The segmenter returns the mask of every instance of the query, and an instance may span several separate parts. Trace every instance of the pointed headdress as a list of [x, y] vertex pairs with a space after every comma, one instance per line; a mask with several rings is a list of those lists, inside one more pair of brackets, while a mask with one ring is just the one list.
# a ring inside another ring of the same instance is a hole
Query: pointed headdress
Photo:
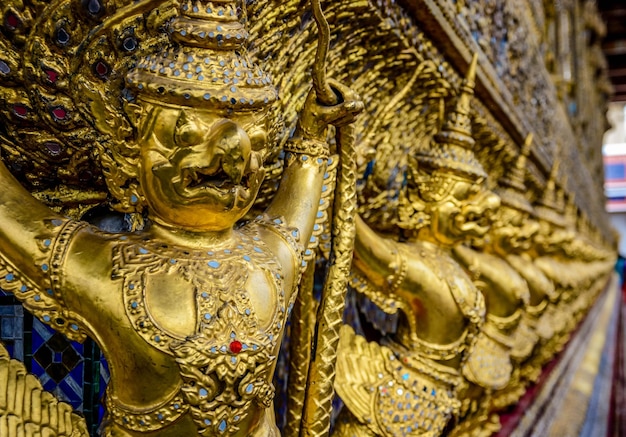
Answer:
[[558, 195], [556, 187], [556, 181], [560, 165], [559, 152], [562, 147], [558, 146], [554, 158], [554, 160], [548, 180], [542, 196], [536, 201], [535, 209], [537, 217], [547, 221], [558, 227], [564, 228], [566, 224], [564, 217], [564, 206], [563, 198]]
[[169, 44], [158, 53], [144, 56], [127, 76], [126, 80], [129, 88], [136, 91], [144, 98], [183, 106], [221, 108], [239, 110], [253, 109], [265, 106], [277, 99], [277, 91], [272, 85], [270, 77], [250, 60], [246, 45], [248, 37], [245, 0], [181, 0], [179, 14], [169, 22]]
[[503, 177], [500, 181], [500, 186], [495, 192], [500, 196], [502, 204], [521, 211], [534, 215], [535, 213], [534, 209], [526, 197], [525, 174], [525, 170], [533, 139], [533, 134], [529, 133], [526, 139], [519, 156], [510, 172]]
[[472, 137], [470, 113], [470, 101], [474, 91], [477, 62], [477, 55], [474, 55], [467, 74], [463, 81], [454, 107], [448, 114], [440, 132], [436, 134], [429, 147], [418, 150], [415, 154], [415, 158], [420, 166], [426, 167], [432, 171], [443, 171], [459, 175], [474, 181], [487, 177], [486, 172], [474, 154], [475, 141]]

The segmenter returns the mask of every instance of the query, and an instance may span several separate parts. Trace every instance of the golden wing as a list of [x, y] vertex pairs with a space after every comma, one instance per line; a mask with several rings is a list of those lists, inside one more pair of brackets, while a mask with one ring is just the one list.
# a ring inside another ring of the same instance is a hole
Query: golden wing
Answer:
[[353, 329], [346, 325], [341, 328], [338, 350], [335, 385], [335, 389], [350, 411], [361, 423], [366, 424], [374, 421], [374, 413], [373, 408], [377, 394], [377, 390], [371, 390], [386, 381], [379, 380], [379, 375], [388, 375], [385, 366], [386, 357], [393, 352], [375, 343], [368, 343], [366, 339], [354, 333]]
[[30, 435], [54, 435], [60, 437], [88, 437], [87, 427], [84, 418], [73, 412], [71, 406], [56, 399], [51, 393], [44, 391], [39, 381], [34, 375], [28, 374], [23, 364], [16, 360], [12, 360], [4, 347], [0, 342], [0, 436], [20, 437]]
[[[435, 132], [440, 122], [441, 103], [451, 87], [433, 62], [425, 62], [423, 53], [429, 51], [430, 43], [423, 38], [415, 21], [393, 1], [353, 0], [337, 2], [322, 1], [323, 10], [331, 26], [331, 44], [327, 68], [329, 76], [351, 86], [363, 99], [366, 109], [356, 121], [359, 186], [360, 214], [379, 230], [395, 228], [398, 194], [404, 185], [404, 169], [408, 152], [425, 143]], [[311, 84], [310, 72], [313, 66], [317, 44], [317, 29], [312, 16], [310, 4], [299, 0], [272, 0], [265, 2], [250, 2], [247, 10], [250, 23], [251, 44], [250, 53], [273, 77], [278, 88], [286, 126], [283, 142], [295, 125], [298, 110], [302, 105]], [[440, 55], [433, 53], [432, 58], [439, 64], [445, 63]]]
[[[107, 200], [108, 194], [98, 159], [98, 145], [106, 141], [108, 132], [97, 125], [94, 115], [105, 110], [111, 125], [120, 125], [123, 85], [124, 73], [136, 62], [139, 53], [146, 48], [146, 25], [131, 17], [106, 28], [106, 34], [96, 32], [122, 9], [137, 5], [130, 0], [59, 0], [48, 2], [38, 0], [6, 1], [0, 10], [6, 22], [0, 37], [0, 123], [0, 146], [3, 150], [3, 159], [17, 179], [38, 198], [59, 211], [77, 217], [87, 209]], [[96, 105], [88, 89], [99, 89], [109, 100]], [[137, 3], [150, 5], [157, 10], [156, 1], [144, 0]], [[94, 41], [94, 31], [98, 39]]]

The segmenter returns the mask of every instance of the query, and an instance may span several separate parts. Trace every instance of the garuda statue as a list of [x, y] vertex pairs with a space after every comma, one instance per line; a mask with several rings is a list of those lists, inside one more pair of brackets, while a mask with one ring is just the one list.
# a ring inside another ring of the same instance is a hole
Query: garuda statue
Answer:
[[[357, 236], [355, 241], [353, 286], [389, 314], [401, 313], [397, 330], [394, 335], [382, 339], [382, 345], [370, 343], [349, 328], [343, 330], [338, 355], [336, 388], [346, 406], [337, 426], [337, 435], [439, 435], [451, 420], [460, 413], [459, 391], [467, 387], [464, 377], [477, 386], [489, 386], [501, 374], [499, 355], [489, 362], [489, 355], [474, 356], [478, 343], [482, 348], [493, 346], [493, 341], [479, 339], [485, 315], [484, 299], [462, 267], [454, 260], [451, 251], [454, 246], [469, 239], [482, 237], [489, 229], [490, 217], [499, 206], [499, 198], [484, 187], [486, 174], [474, 154], [470, 126], [470, 105], [477, 59], [475, 57], [458, 97], [441, 130], [427, 148], [417, 150], [409, 164], [410, 172], [408, 185], [400, 204], [400, 224], [406, 229], [405, 241], [396, 241], [379, 235], [362, 220], [357, 220]], [[500, 349], [496, 344], [490, 352], [498, 353]]]
[[355, 94], [339, 83], [331, 82], [338, 104], [324, 105], [313, 90], [305, 103], [295, 132], [285, 146], [285, 165], [278, 191], [264, 213], [243, 225], [238, 224], [253, 205], [265, 176], [264, 164], [275, 152], [280, 119], [275, 105], [278, 96], [270, 77], [247, 56], [246, 44], [248, 36], [247, 21], [241, 2], [224, 0], [167, 2], [77, 1], [67, 0], [50, 4], [13, 2], [1, 6], [13, 33], [1, 41], [10, 58], [2, 61], [3, 73], [12, 86], [2, 88], [9, 150], [38, 147], [61, 154], [79, 149], [98, 158], [115, 209], [146, 223], [134, 232], [106, 232], [83, 221], [66, 218], [34, 199], [1, 164], [0, 286], [13, 293], [36, 317], [74, 340], [92, 336], [104, 352], [111, 369], [103, 436], [165, 435], [169, 436], [278, 436], [274, 417], [272, 377], [291, 304], [295, 299], [305, 251], [315, 224], [328, 157], [327, 125], [346, 126], [363, 109]]

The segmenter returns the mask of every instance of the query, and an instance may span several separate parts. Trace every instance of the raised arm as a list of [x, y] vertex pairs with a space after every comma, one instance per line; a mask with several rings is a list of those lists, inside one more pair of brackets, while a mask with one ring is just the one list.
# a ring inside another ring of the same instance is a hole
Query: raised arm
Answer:
[[55, 213], [31, 196], [10, 173], [4, 164], [0, 163], [0, 285], [4, 290], [14, 293], [15, 297], [22, 302], [27, 309], [44, 322], [50, 324], [74, 339], [82, 340], [85, 334], [80, 329], [76, 317], [64, 306], [62, 297], [57, 292], [55, 285], [59, 278], [56, 275], [57, 259], [61, 256], [59, 242], [65, 234], [81, 226], [81, 222], [72, 221]]
[[340, 127], [351, 123], [356, 115], [362, 111], [364, 105], [358, 99], [357, 95], [348, 88], [332, 80], [333, 87], [339, 98], [339, 103], [332, 106], [325, 106], [318, 102], [313, 89], [308, 95], [294, 136], [285, 147], [286, 157], [286, 167], [278, 191], [266, 213], [271, 217], [283, 217], [287, 225], [298, 229], [304, 243], [308, 242], [313, 230], [322, 190], [323, 180], [328, 158], [327, 127], [330, 124]]
[[402, 280], [404, 275], [402, 271], [406, 267], [398, 250], [397, 243], [389, 239], [384, 238], [380, 236], [374, 231], [362, 220], [360, 216], [356, 217], [356, 235], [354, 253], [353, 266], [375, 286], [379, 289], [385, 292], [397, 288], [398, 282]]

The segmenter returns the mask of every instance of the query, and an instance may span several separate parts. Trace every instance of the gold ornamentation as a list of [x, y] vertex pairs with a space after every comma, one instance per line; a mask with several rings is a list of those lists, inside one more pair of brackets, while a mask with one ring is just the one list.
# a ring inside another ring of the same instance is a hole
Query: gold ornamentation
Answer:
[[[96, 27], [85, 32], [86, 21], [70, 39], [69, 28], [56, 29], [57, 36], [71, 41], [73, 59], [60, 98], [65, 106], [50, 113], [67, 127], [80, 128], [83, 147], [94, 148], [112, 197], [111, 206], [121, 212], [136, 214], [132, 221], [146, 224], [135, 233], [108, 233], [78, 221], [62, 219], [30, 197], [0, 165], [0, 176], [8, 188], [2, 195], [2, 258], [7, 264], [6, 282], [16, 281], [16, 296], [26, 301], [44, 322], [58, 325], [79, 340], [87, 334], [95, 338], [108, 359], [112, 377], [108, 400], [110, 411], [102, 432], [106, 435], [147, 432], [187, 435], [239, 435], [255, 428], [257, 436], [267, 437], [279, 434], [271, 411], [274, 392], [271, 381], [291, 302], [295, 299], [300, 275], [322, 231], [318, 218], [329, 205], [322, 197], [327, 163], [327, 126], [336, 124], [341, 160], [342, 184], [344, 206], [354, 198], [350, 123], [363, 107], [354, 92], [337, 82], [331, 82], [338, 103], [320, 104], [314, 90], [307, 100], [285, 157], [281, 181], [263, 215], [253, 222], [239, 223], [252, 207], [265, 175], [264, 162], [275, 157], [280, 122], [276, 91], [268, 75], [249, 57], [246, 11], [241, 0], [165, 3], [146, 0], [129, 4], [107, 2]], [[341, 278], [347, 278], [351, 247], [349, 210], [336, 212], [348, 232], [336, 229], [340, 222], [333, 223], [333, 234], [344, 260], [333, 287], [342, 289]], [[71, 0], [56, 3], [33, 26], [34, 34], [47, 31], [50, 21], [73, 16]], [[338, 309], [340, 323], [341, 302], [337, 302], [325, 313]], [[326, 408], [325, 401], [320, 395], [315, 401]], [[335, 292], [333, 299], [343, 301], [342, 294]]]
[[[496, 410], [514, 403], [564, 344], [603, 287], [615, 253], [602, 203], [600, 143], [606, 120], [597, 114], [607, 103], [605, 64], [600, 55], [602, 29], [593, 2], [553, 7], [545, 2], [434, 0], [419, 2], [344, 0], [333, 2], [312, 0], [314, 23], [300, 1], [184, 0], [177, 2], [112, 0], [5, 1], [0, 7], [0, 143], [4, 162], [28, 191], [59, 214], [42, 207], [0, 166], [0, 287], [14, 293], [35, 316], [77, 341], [92, 335], [108, 357], [112, 372], [103, 435], [131, 434], [279, 436], [272, 409], [272, 375], [291, 302], [295, 301], [301, 273], [306, 271], [292, 322], [287, 436], [325, 436], [329, 429], [335, 356], [340, 343], [337, 388], [345, 403], [336, 435], [438, 435], [456, 419], [451, 435], [486, 436], [498, 429]], [[377, 345], [346, 330], [339, 336], [347, 278], [362, 300], [395, 317], [397, 329], [387, 329]], [[26, 410], [0, 417], [0, 436], [23, 425], [25, 431], [84, 436], [84, 427], [36, 385], [33, 399], [63, 413], [64, 423], [40, 423]], [[132, 232], [103, 232], [77, 219], [100, 220], [104, 204], [124, 214]], [[15, 371], [17, 388], [35, 386], [0, 352], [0, 370]], [[327, 77], [327, 72], [363, 95], [368, 114], [351, 124], [363, 106], [354, 92]], [[404, 416], [408, 393], [427, 419]], [[8, 404], [23, 402], [9, 377]], [[570, 37], [555, 33], [568, 27], [586, 30]], [[466, 272], [452, 257], [452, 251], [465, 261]], [[360, 211], [354, 245], [354, 210]], [[326, 272], [323, 287], [312, 282]], [[324, 288], [319, 304], [312, 291]], [[469, 66], [465, 80], [457, 75]]]
[[[460, 404], [455, 395], [457, 387], [462, 383], [462, 379], [454, 369], [437, 363], [425, 357], [420, 353], [402, 348], [393, 350], [375, 343], [368, 343], [363, 337], [356, 335], [349, 327], [343, 326], [341, 333], [341, 338], [339, 346], [338, 373], [336, 384], [338, 394], [344, 399], [350, 400], [349, 409], [359, 423], [358, 428], [367, 429], [374, 435], [402, 436], [409, 435], [439, 436], [449, 420], [458, 413]], [[334, 435], [353, 435], [344, 432], [341, 420]]]

